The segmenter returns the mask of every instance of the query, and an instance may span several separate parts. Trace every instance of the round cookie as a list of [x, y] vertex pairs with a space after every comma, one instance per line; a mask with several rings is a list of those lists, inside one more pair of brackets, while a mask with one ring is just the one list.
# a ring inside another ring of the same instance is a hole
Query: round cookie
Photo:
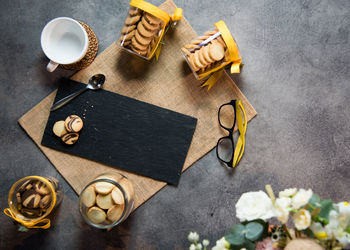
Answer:
[[100, 208], [104, 209], [108, 209], [114, 205], [111, 194], [104, 195], [100, 194], [99, 193], [96, 197], [96, 203]]
[[198, 71], [200, 69], [195, 65], [194, 60], [194, 54], [193, 54], [189, 57], [189, 61], [191, 66], [194, 71]]
[[32, 180], [26, 180], [28, 181], [24, 182], [18, 190], [19, 193], [20, 191], [20, 193], [24, 191], [32, 188]]
[[132, 36], [133, 38], [136, 31], [135, 29], [133, 30], [127, 34], [121, 36], [120, 39], [120, 40], [126, 42], [124, 41], [128, 41], [132, 39]]
[[199, 60], [199, 51], [197, 50], [196, 52], [195, 50], [194, 57], [193, 61], [194, 63], [197, 67], [197, 68], [201, 69], [205, 68], [206, 65], [203, 65]]
[[148, 30], [143, 26], [142, 22], [139, 22], [137, 26], [137, 30], [139, 34], [143, 36], [145, 38], [153, 38], [154, 34], [155, 34], [155, 30], [151, 31], [153, 30]]
[[189, 57], [192, 53], [187, 50], [188, 49], [182, 48], [181, 49], [184, 53], [185, 54]]
[[96, 183], [95, 184], [95, 189], [97, 193], [107, 195], [105, 194], [109, 194], [115, 186], [115, 185], [112, 184], [108, 182], [98, 182]]
[[134, 30], [136, 27], [136, 25], [132, 25], [126, 26], [126, 25], [122, 28], [122, 32], [120, 33], [125, 34], [127, 34]]
[[129, 12], [128, 11], [129, 16], [134, 16], [140, 14], [141, 12], [138, 8], [134, 7], [130, 7]]
[[34, 183], [34, 190], [38, 193], [42, 195], [46, 195], [49, 194], [49, 189], [43, 182], [39, 181], [38, 181]]
[[87, 217], [94, 223], [99, 224], [105, 221], [106, 217], [106, 213], [100, 208], [95, 206], [93, 207], [91, 207], [87, 212]]
[[22, 196], [22, 204], [24, 207], [31, 208], [37, 208], [39, 205], [41, 199], [40, 195], [34, 190], [32, 189], [25, 191]]
[[188, 44], [183, 47], [186, 49], [191, 49], [189, 50], [196, 49], [200, 48], [200, 46], [198, 45], [192, 44]]
[[51, 200], [51, 195], [47, 194], [49, 195], [46, 195], [40, 200], [39, 207], [43, 209], [47, 209], [49, 207]]
[[205, 60], [211, 63], [215, 61], [211, 59], [209, 55], [209, 45], [206, 46], [201, 49], [203, 53], [203, 56]]
[[162, 21], [158, 18], [149, 13], [145, 13], [145, 15], [144, 16], [147, 22], [152, 25], [159, 25], [161, 22]]
[[144, 51], [147, 50], [148, 44], [147, 45], [143, 45], [138, 42], [134, 36], [131, 41], [132, 42], [132, 46], [138, 50], [140, 51]]
[[141, 22], [144, 28], [150, 31], [154, 31], [158, 29], [159, 27], [159, 25], [158, 24], [154, 25], [153, 25], [148, 22], [147, 22], [146, 18], [143, 17], [141, 20]]
[[148, 46], [151, 42], [153, 38], [154, 37], [144, 37], [140, 34], [138, 30], [137, 31], [135, 34], [136, 43], [137, 42], [141, 45]]
[[65, 144], [69, 145], [73, 145], [78, 140], [79, 136], [79, 134], [77, 133], [68, 133], [64, 135], [61, 138], [61, 139]]
[[218, 42], [225, 48], [227, 47], [221, 35], [217, 37], [216, 40]]
[[83, 127], [83, 122], [81, 118], [79, 116], [75, 115], [71, 115], [67, 117], [65, 121], [65, 127], [68, 132], [79, 132]]
[[66, 135], [67, 131], [65, 127], [65, 121], [61, 120], [63, 121], [58, 121], [54, 124], [53, 129], [54, 134], [59, 137], [62, 137], [65, 133]]
[[95, 190], [93, 186], [89, 186], [89, 187], [85, 189], [85, 190], [82, 194], [81, 199], [82, 203], [87, 207], [90, 207], [94, 205], [96, 201], [96, 195]]
[[124, 205], [115, 205], [110, 208], [109, 208], [107, 212], [107, 216], [108, 220], [114, 222], [118, 220], [121, 216], [124, 210]]
[[142, 15], [134, 15], [136, 16], [131, 16], [127, 17], [125, 21], [125, 25], [132, 25], [136, 24], [139, 20], [141, 16]]
[[124, 198], [123, 194], [119, 188], [117, 187], [116, 187], [112, 190], [111, 195], [112, 199], [114, 202], [115, 203], [121, 205], [119, 204], [124, 204]]
[[204, 48], [203, 48], [199, 50], [198, 55], [199, 60], [201, 64], [206, 66], [211, 63], [207, 61], [206, 61], [204, 57], [203, 52]]
[[224, 48], [220, 43], [216, 42], [209, 45], [209, 56], [212, 60], [216, 61], [220, 61], [224, 56]]

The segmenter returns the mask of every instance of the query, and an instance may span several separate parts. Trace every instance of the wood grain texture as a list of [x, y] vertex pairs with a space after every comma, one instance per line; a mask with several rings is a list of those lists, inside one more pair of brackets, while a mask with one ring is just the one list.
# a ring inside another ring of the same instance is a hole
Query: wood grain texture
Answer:
[[[166, 35], [158, 63], [154, 60], [149, 62], [131, 55], [123, 51], [114, 43], [99, 55], [91, 65], [75, 74], [71, 79], [87, 83], [92, 74], [101, 73], [106, 76], [105, 89], [114, 92], [184, 114], [198, 118], [197, 127], [182, 171], [187, 169], [196, 161], [216, 146], [217, 139], [226, 134], [217, 123], [217, 112], [220, 105], [232, 99], [239, 99], [243, 102], [249, 122], [256, 115], [256, 111], [225, 71], [222, 77], [210, 91], [202, 87], [192, 74], [181, 53], [180, 48], [198, 36], [184, 17], [177, 25], [174, 30], [170, 30]], [[86, 184], [99, 174], [116, 170], [112, 168], [93, 161], [63, 153], [40, 145], [43, 134], [49, 115], [49, 110], [54, 100], [56, 90], [19, 119], [19, 123], [28, 134], [77, 193], [79, 194]], [[135, 209], [166, 185], [165, 183], [124, 171], [118, 170], [132, 181], [135, 189]], [[170, 0], [162, 4], [162, 9], [166, 10], [171, 14], [177, 6]], [[119, 31], [115, 31], [118, 38]]]

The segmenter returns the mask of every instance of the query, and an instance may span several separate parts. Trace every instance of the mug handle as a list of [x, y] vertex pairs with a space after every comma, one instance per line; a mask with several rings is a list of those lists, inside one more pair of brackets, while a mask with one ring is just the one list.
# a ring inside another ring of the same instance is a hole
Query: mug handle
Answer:
[[59, 66], [59, 64], [50, 60], [50, 61], [47, 65], [46, 67], [47, 71], [52, 72]]

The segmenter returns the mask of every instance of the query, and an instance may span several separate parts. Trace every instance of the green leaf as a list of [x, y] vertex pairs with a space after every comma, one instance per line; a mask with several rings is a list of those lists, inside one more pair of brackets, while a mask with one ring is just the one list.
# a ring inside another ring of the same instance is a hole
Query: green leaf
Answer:
[[225, 239], [232, 245], [238, 246], [242, 245], [245, 241], [245, 235], [244, 237], [245, 231], [245, 226], [241, 224], [236, 224], [229, 230], [225, 236]]
[[319, 196], [317, 194], [313, 193], [313, 194], [309, 201], [310, 204], [315, 207], [319, 207], [320, 205], [320, 201], [321, 201]]
[[318, 215], [318, 216], [327, 220], [329, 219], [329, 215], [330, 211], [334, 209], [333, 204], [334, 203], [330, 200], [324, 200], [320, 202], [321, 206], [321, 210], [319, 214]]
[[259, 240], [264, 231], [264, 226], [259, 223], [255, 222], [251, 222], [246, 225], [246, 230], [245, 237], [249, 240], [255, 242], [253, 241]]

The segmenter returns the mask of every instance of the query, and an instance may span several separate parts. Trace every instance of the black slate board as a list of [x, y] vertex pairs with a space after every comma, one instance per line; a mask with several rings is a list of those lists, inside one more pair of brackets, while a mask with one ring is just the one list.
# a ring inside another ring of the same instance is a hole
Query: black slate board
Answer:
[[[44, 132], [41, 144], [45, 146], [112, 166], [175, 185], [178, 184], [184, 162], [196, 127], [197, 119], [192, 117], [169, 110], [108, 91], [102, 89], [97, 91], [87, 91], [56, 111], [51, 112]], [[55, 121], [64, 120], [70, 114], [75, 114], [83, 118], [84, 126], [77, 143], [71, 146], [66, 145], [51, 132]], [[86, 85], [63, 77], [56, 95], [55, 102], [68, 95], [76, 90]]]

